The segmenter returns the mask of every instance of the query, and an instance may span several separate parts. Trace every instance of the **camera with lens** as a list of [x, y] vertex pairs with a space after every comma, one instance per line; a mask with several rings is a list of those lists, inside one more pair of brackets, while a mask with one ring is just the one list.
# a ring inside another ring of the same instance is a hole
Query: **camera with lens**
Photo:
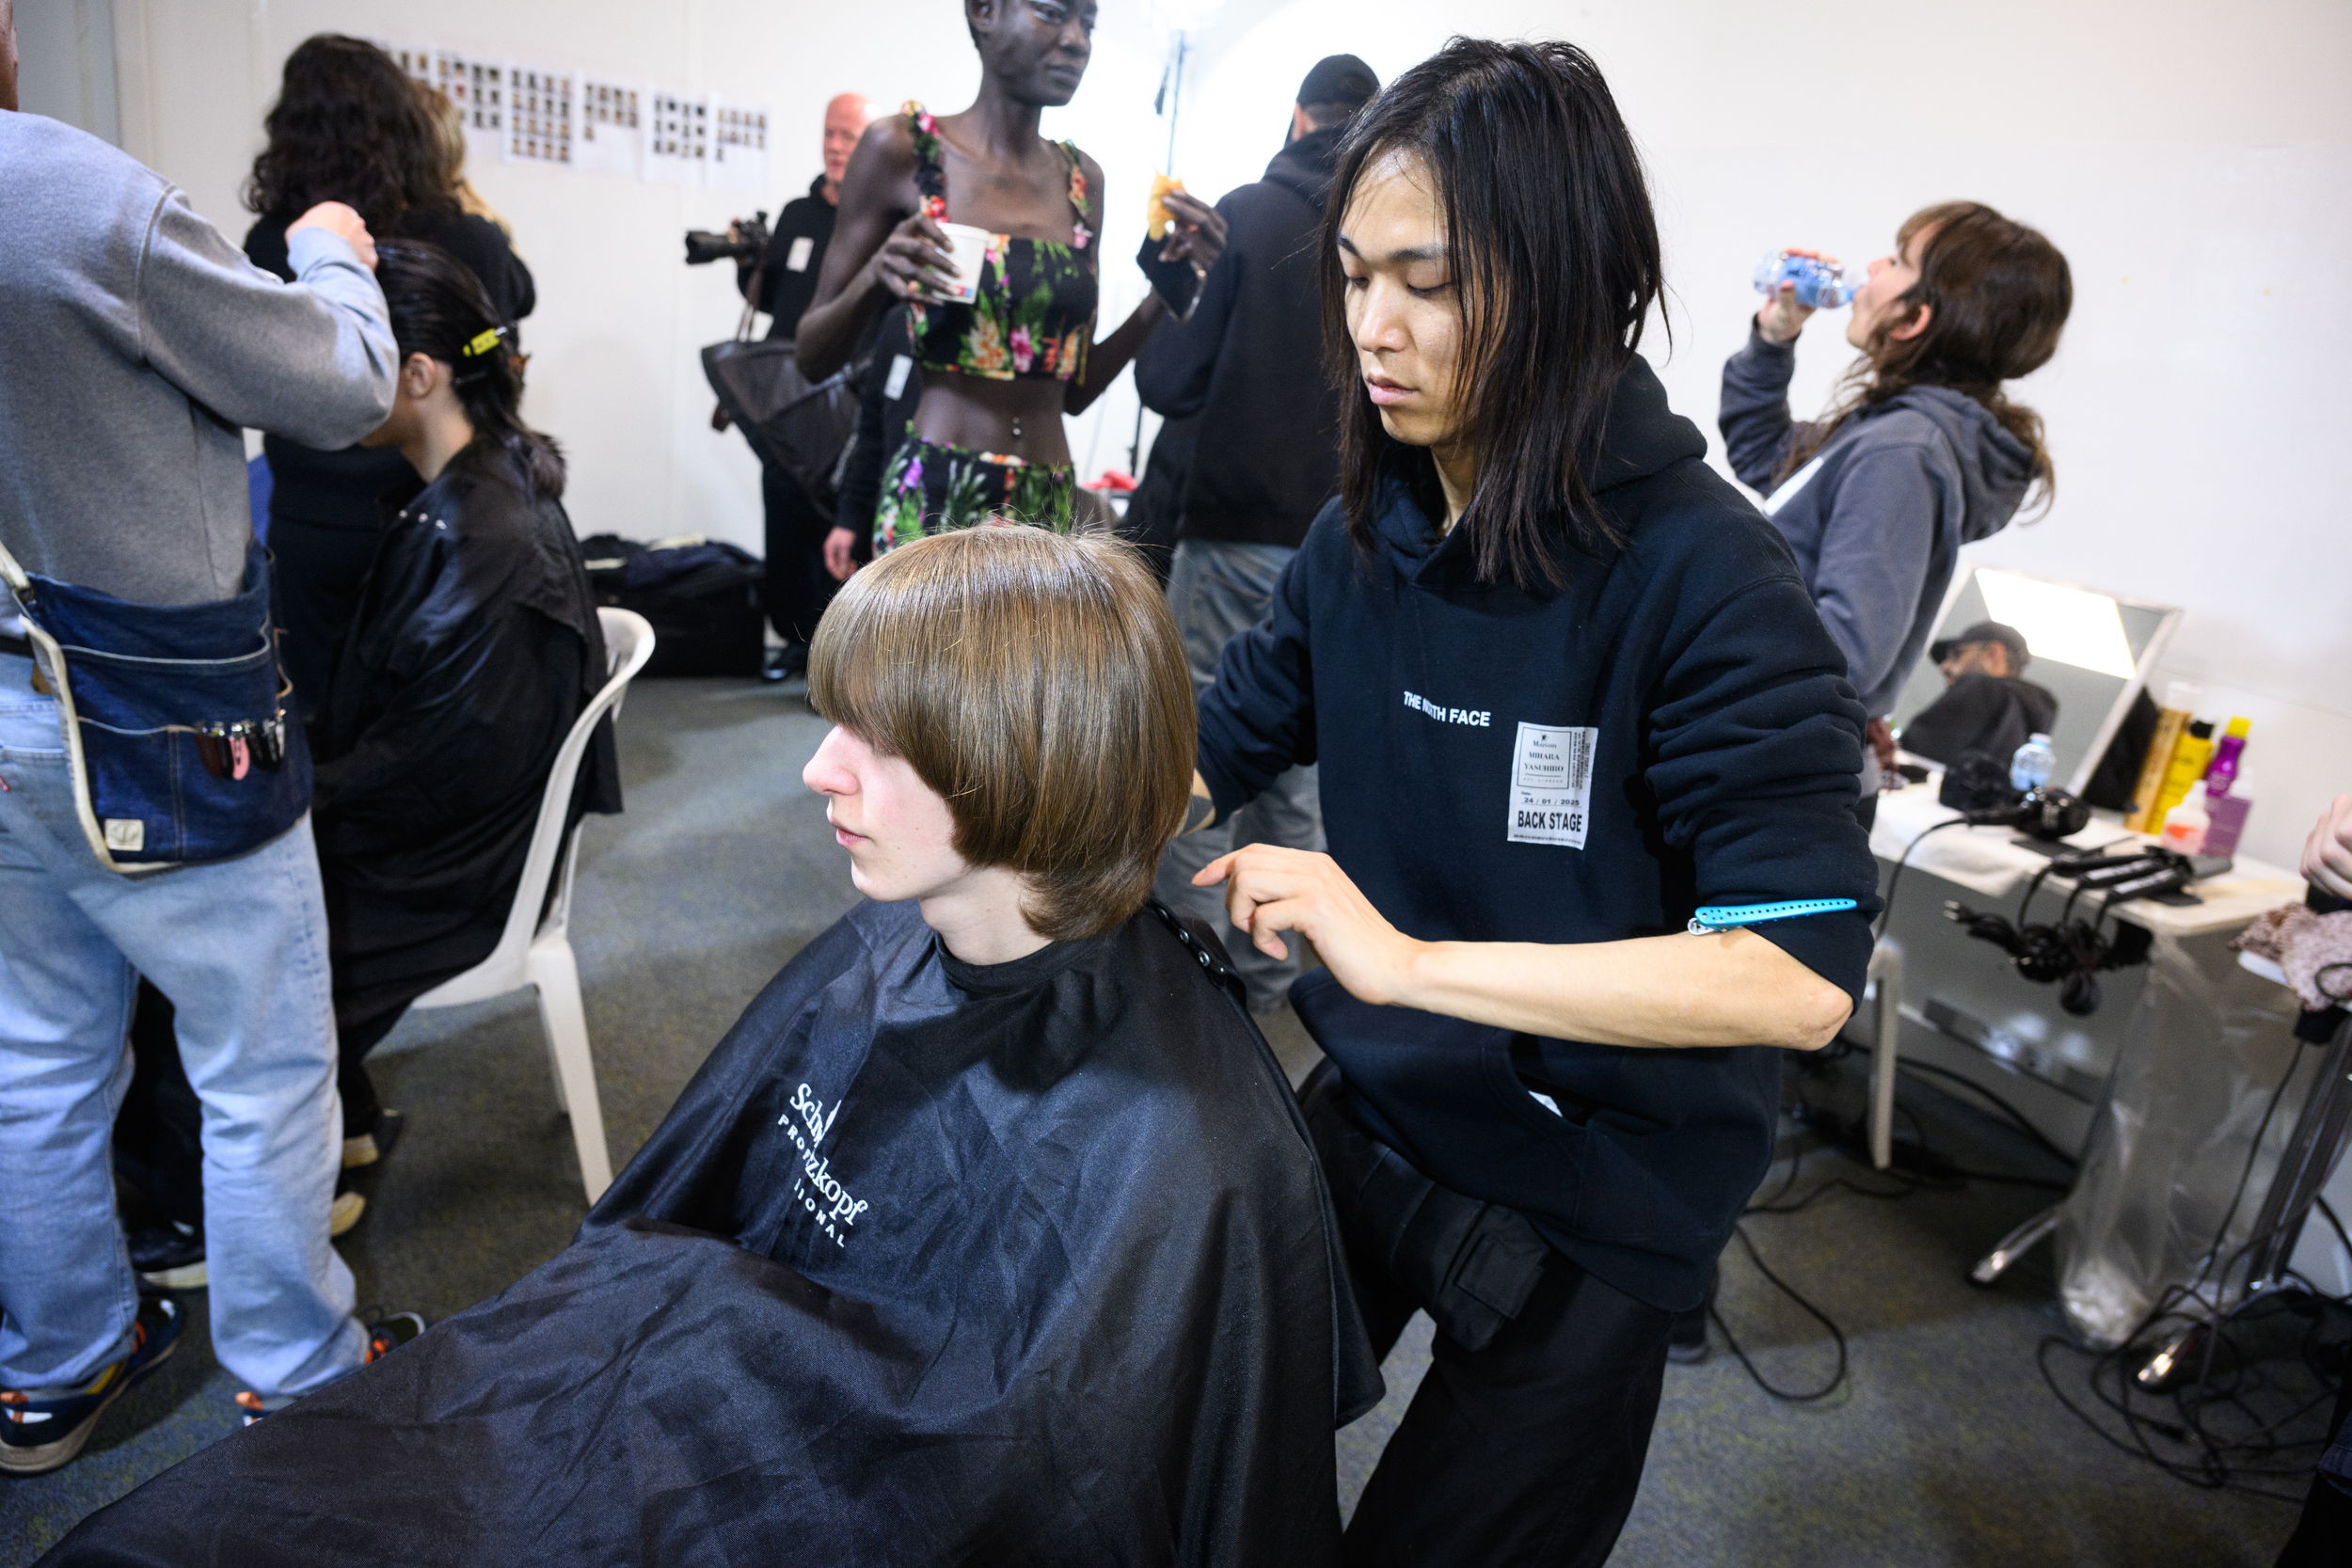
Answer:
[[757, 263], [767, 248], [771, 237], [765, 211], [758, 211], [750, 220], [735, 219], [731, 231], [689, 230], [685, 236], [686, 261], [690, 265], [706, 264], [731, 258], [742, 263]]

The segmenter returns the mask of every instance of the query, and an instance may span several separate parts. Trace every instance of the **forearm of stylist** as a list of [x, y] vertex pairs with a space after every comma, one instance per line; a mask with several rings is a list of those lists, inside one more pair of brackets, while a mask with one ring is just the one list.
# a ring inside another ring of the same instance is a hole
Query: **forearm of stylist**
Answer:
[[1833, 1039], [1851, 1009], [1847, 993], [1753, 930], [1660, 936], [1582, 944], [1416, 941], [1394, 928], [1327, 855], [1255, 844], [1217, 859], [1194, 879], [1199, 886], [1225, 882], [1230, 918], [1261, 950], [1280, 958], [1287, 950], [1281, 932], [1304, 936], [1348, 992], [1366, 1002], [1409, 1007], [1541, 1036], [1630, 1047], [1773, 1046], [1814, 1051]]

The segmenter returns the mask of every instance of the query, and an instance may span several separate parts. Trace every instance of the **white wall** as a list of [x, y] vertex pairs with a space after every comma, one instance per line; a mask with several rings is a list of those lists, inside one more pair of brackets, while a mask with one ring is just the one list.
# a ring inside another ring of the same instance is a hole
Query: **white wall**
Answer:
[[[1796, 14], [1749, 0], [1661, 0], [1612, 6], [1464, 0], [1440, 9], [1402, 0], [1232, 0], [1197, 32], [1174, 171], [1209, 196], [1255, 176], [1279, 144], [1285, 103], [1315, 57], [1349, 49], [1390, 76], [1458, 32], [1572, 38], [1598, 58], [1650, 160], [1667, 249], [1673, 349], [1659, 333], [1651, 351], [1677, 405], [1711, 433], [1719, 371], [1753, 308], [1746, 273], [1765, 250], [1809, 243], [1858, 259], [1883, 250], [1904, 214], [1933, 199], [1981, 198], [2042, 228], [2074, 261], [2078, 303], [2058, 360], [2016, 390], [2048, 418], [2060, 497], [2049, 517], [1970, 548], [1970, 557], [2187, 608], [2162, 674], [2201, 681], [2210, 711], [2249, 715], [2259, 791], [2248, 852], [2289, 862], [2326, 798], [2352, 784], [2352, 595], [2328, 463], [2352, 411], [2342, 366], [2352, 313], [2335, 279], [2352, 247], [2352, 8], [2328, 0], [2084, 5], [2017, 0]], [[287, 49], [315, 29], [337, 28], [639, 76], [770, 103], [781, 129], [771, 208], [814, 174], [821, 102], [838, 89], [960, 108], [977, 72], [950, 0], [876, 0], [857, 7], [730, 0], [114, 0], [123, 145], [185, 186], [200, 211], [241, 232], [235, 193]], [[757, 546], [756, 467], [738, 438], [712, 435], [694, 348], [732, 329], [732, 292], [721, 269], [679, 265], [679, 231], [721, 223], [746, 199], [491, 163], [472, 171], [539, 276], [531, 418], [570, 444], [578, 527], [650, 537], [695, 530]], [[1167, 126], [1151, 115], [1168, 37], [1138, 0], [1105, 0], [1091, 74], [1074, 104], [1046, 121], [1100, 157], [1111, 186], [1106, 303], [1131, 305], [1144, 175], [1162, 159]], [[1135, 405], [1123, 384], [1071, 433], [1087, 473], [1122, 462]], [[1794, 396], [1800, 411], [1820, 406], [1845, 357], [1833, 317], [1808, 334]]]

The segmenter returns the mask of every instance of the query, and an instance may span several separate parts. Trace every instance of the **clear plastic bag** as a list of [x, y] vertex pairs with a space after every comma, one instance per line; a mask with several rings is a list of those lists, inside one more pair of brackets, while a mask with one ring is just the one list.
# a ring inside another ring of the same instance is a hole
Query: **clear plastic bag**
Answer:
[[[2318, 1052], [2291, 1033], [2299, 1009], [2292, 991], [2243, 970], [2220, 938], [2179, 939], [2158, 935], [2152, 953], [2153, 970], [2129, 1023], [2118, 1064], [2093, 1117], [2078, 1179], [2062, 1207], [2058, 1237], [2060, 1295], [2070, 1325], [2086, 1342], [2103, 1349], [2121, 1344], [2169, 1292], [2189, 1291], [2207, 1307], [2231, 1305], [2243, 1293], [2247, 1271], [2244, 1255], [2284, 1148], [2318, 1079]], [[2291, 1069], [2294, 1079], [2269, 1107]], [[2259, 1128], [2261, 1147], [2249, 1165]]]

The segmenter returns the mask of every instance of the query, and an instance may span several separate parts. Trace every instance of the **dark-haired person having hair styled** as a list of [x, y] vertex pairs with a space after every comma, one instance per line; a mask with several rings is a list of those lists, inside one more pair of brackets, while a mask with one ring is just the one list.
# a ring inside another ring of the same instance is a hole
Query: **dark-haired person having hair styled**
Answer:
[[[383, 50], [364, 40], [321, 33], [297, 45], [285, 61], [279, 96], [263, 121], [268, 142], [254, 161], [244, 200], [258, 215], [243, 245], [253, 263], [290, 279], [285, 235], [288, 221], [317, 201], [334, 199], [353, 205], [379, 237], [414, 239], [440, 246], [468, 269], [486, 293], [499, 322], [511, 325], [531, 314], [536, 301], [532, 277], [497, 222], [464, 210], [459, 167], [428, 89], [411, 81]], [[271, 473], [268, 542], [273, 558], [273, 595], [284, 662], [299, 711], [308, 719], [322, 698], [336, 645], [347, 626], [375, 545], [378, 499], [410, 479], [397, 452], [389, 451], [319, 451], [272, 435], [263, 440]]]
[[[1161, 848], [1184, 821], [1195, 715], [1177, 628], [1150, 572], [1108, 535], [988, 527], [909, 544], [852, 577], [817, 628], [810, 699], [835, 726], [803, 768], [866, 900], [806, 945], [746, 1009], [562, 1255], [347, 1385], [202, 1452], [79, 1527], [51, 1563], [552, 1565], [780, 1562], [846, 1568], [998, 1563], [1319, 1567], [1338, 1560], [1334, 1430], [1379, 1397], [1322, 1179], [1295, 1104], [1208, 932], [1145, 905]], [[301, 1521], [282, 1539], [237, 1528], [246, 1519]]]
[[[401, 358], [392, 414], [362, 445], [401, 456], [409, 481], [385, 496], [372, 562], [310, 733], [315, 766], [313, 821], [326, 893], [346, 1141], [373, 1136], [381, 1110], [361, 1061], [418, 996], [489, 956], [506, 921], [556, 752], [606, 678], [606, 653], [574, 530], [561, 503], [565, 467], [554, 442], [522, 425], [515, 340], [474, 276], [449, 254], [426, 244], [385, 242], [377, 266]], [[571, 812], [620, 810], [619, 778], [610, 725], [604, 723], [583, 757]]]
[[2037, 484], [2045, 505], [2055, 482], [2040, 416], [2006, 398], [2003, 384], [2037, 370], [2054, 355], [2073, 300], [2068, 262], [2042, 234], [1980, 203], [1955, 200], [1918, 210], [1898, 230], [1894, 253], [1868, 263], [1868, 279], [1852, 299], [1844, 337], [1862, 356], [1846, 374], [1838, 405], [1820, 422], [1795, 423], [1787, 402], [1797, 337], [1811, 313], [1787, 283], [1755, 317], [1747, 344], [1725, 363], [1718, 420], [1735, 473], [1768, 498], [1764, 509], [1794, 552], [1871, 722], [1860, 804], [1866, 828], [1873, 816], [1882, 767], [1891, 769], [1896, 749], [1884, 723], [1929, 640], [1963, 546], [2000, 531]]
[[1672, 1314], [1692, 1307], [1772, 1152], [1782, 1050], [1816, 1050], [1835, 1037], [1863, 986], [1877, 879], [1854, 808], [1864, 716], [1787, 545], [1706, 462], [1701, 433], [1674, 413], [1636, 345], [1661, 286], [1659, 234], [1633, 142], [1593, 60], [1568, 44], [1455, 41], [1383, 89], [1343, 138], [1322, 237], [1327, 339], [1343, 383], [1341, 494], [1316, 519], [1263, 626], [1234, 640], [1199, 711], [1201, 805], [1230, 815], [1295, 762], [1320, 764], [1328, 855], [1252, 845], [1209, 864], [1198, 880], [1225, 883], [1232, 922], [1269, 953], [1305, 936], [1328, 966], [1297, 981], [1291, 997], [1330, 1059], [1301, 1089], [1343, 1223], [1367, 1325], [1384, 1354], [1416, 1307], [1438, 1323], [1432, 1367], [1364, 1492], [1345, 1540], [1350, 1563], [1599, 1563], [1631, 1508], [1661, 1391]]

